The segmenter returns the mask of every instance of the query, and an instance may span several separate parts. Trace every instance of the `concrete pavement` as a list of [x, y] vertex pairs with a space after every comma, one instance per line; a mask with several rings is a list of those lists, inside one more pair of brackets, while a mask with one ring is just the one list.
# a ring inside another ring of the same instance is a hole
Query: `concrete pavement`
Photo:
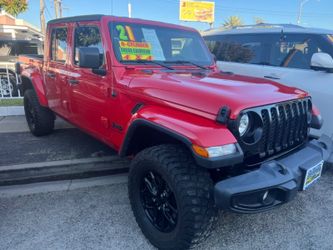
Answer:
[[0, 116], [15, 116], [24, 115], [24, 107], [22, 106], [0, 106]]
[[118, 157], [115, 151], [110, 148], [110, 147], [73, 127], [61, 119], [57, 118], [54, 132], [49, 135], [41, 137], [35, 137], [29, 131], [24, 116], [13, 116], [9, 117], [0, 117], [0, 185], [10, 185], [43, 181], [56, 180], [65, 180], [75, 178], [84, 178], [105, 175], [127, 171], [128, 163], [127, 161]]
[[[52, 134], [41, 137], [35, 137], [29, 132], [20, 132], [0, 133], [1, 148], [0, 153], [0, 166], [5, 165], [13, 165], [40, 162], [66, 160], [115, 155], [115, 152], [109, 147], [77, 129], [56, 129]], [[16, 127], [17, 130], [21, 130], [19, 123], [13, 123], [12, 128]]]
[[[131, 210], [127, 194], [127, 184], [121, 181], [119, 183], [107, 184], [102, 186], [73, 189], [60, 189], [55, 192], [45, 192], [45, 183], [38, 188], [38, 184], [34, 184], [34, 191], [24, 195], [22, 192], [14, 191], [9, 195], [0, 199], [0, 249], [7, 250], [26, 249], [24, 250], [65, 249], [75, 250], [80, 249], [154, 249], [142, 234], [136, 223]], [[333, 180], [333, 169], [328, 169], [319, 182], [308, 190], [299, 193], [295, 200], [277, 209], [263, 213], [250, 215], [240, 215], [227, 212], [221, 212], [219, 218], [212, 235], [199, 249], [234, 249], [241, 250], [254, 249], [331, 250], [333, 243]]]
[[[21, 115], [17, 115], [19, 116], [0, 116], [0, 133], [6, 133], [23, 132], [27, 132], [29, 131], [26, 120], [25, 121], [25, 116]], [[61, 118], [57, 118], [55, 122], [55, 129], [61, 129], [72, 128], [72, 125], [71, 125], [62, 119]]]

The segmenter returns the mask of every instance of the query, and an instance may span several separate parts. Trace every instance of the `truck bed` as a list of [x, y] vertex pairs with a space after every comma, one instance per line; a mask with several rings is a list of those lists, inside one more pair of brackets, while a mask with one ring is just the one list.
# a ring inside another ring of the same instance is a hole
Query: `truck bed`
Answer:
[[23, 69], [29, 67], [35, 67], [39, 69], [41, 69], [43, 65], [43, 60], [44, 56], [42, 55], [28, 54], [24, 54], [19, 56], [17, 61], [21, 64], [21, 66]]

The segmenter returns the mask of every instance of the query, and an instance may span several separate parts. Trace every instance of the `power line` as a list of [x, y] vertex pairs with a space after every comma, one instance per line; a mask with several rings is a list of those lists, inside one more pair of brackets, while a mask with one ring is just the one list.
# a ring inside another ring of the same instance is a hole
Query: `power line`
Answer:
[[49, 17], [49, 19], [53, 19], [53, 17], [50, 12], [48, 8], [47, 4], [45, 4], [46, 13]]

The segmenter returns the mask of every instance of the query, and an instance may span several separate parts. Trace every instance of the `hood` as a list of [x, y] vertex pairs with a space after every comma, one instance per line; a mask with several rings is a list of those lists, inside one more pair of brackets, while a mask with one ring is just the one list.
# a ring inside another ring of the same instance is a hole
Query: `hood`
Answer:
[[177, 107], [183, 107], [188, 111], [198, 112], [216, 116], [221, 107], [225, 106], [229, 106], [231, 110], [230, 118], [235, 119], [240, 111], [249, 108], [265, 105], [306, 97], [307, 93], [298, 89], [287, 87], [269, 80], [230, 74], [216, 73], [202, 74], [184, 73], [144, 71], [139, 74], [137, 70], [135, 74], [133, 71], [129, 86], [131, 90], [148, 97], [158, 99], [168, 104], [177, 105]]

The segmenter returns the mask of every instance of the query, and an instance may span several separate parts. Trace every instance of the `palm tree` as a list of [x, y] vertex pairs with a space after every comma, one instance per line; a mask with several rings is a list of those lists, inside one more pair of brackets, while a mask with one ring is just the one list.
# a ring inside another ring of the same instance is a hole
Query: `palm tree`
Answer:
[[2, 9], [6, 11], [8, 13], [16, 17], [19, 14], [26, 11], [28, 8], [28, 4], [26, 0], [0, 0], [0, 9]]
[[231, 28], [236, 26], [240, 26], [243, 25], [243, 22], [240, 17], [236, 16], [231, 16], [224, 22], [223, 26], [227, 28]]

